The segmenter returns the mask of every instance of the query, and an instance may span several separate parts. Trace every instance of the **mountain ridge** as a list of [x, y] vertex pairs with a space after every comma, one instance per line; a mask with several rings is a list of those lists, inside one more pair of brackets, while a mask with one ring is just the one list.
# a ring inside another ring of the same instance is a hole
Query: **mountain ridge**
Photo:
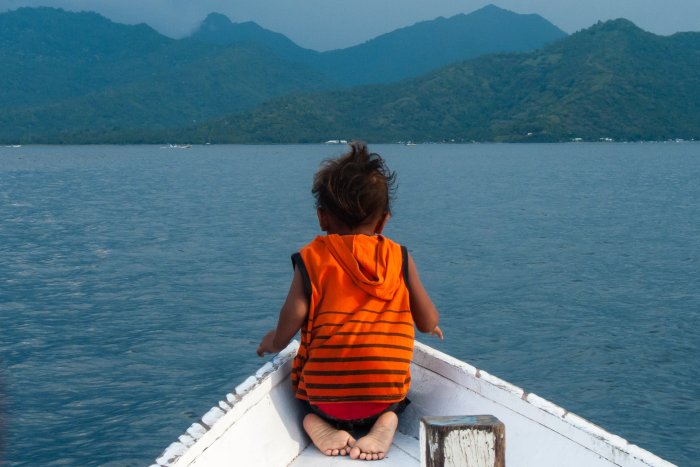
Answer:
[[284, 35], [264, 28], [252, 21], [237, 23], [232, 22], [227, 16], [215, 12], [209, 14], [189, 38], [207, 43], [221, 45], [229, 45], [239, 42], [255, 42], [265, 46], [284, 58], [308, 61], [313, 59], [319, 52], [301, 47]]
[[[490, 55], [451, 65], [418, 78], [394, 84], [272, 100], [254, 111], [191, 129], [191, 137], [220, 142], [311, 142], [340, 137], [365, 139], [373, 142], [412, 141], [566, 141], [577, 138], [595, 141], [604, 138], [631, 140], [700, 139], [700, 32], [662, 37], [643, 31], [627, 20], [613, 20], [592, 26], [537, 51]], [[266, 137], [261, 130], [268, 126], [287, 129]]]
[[244, 32], [244, 25], [250, 23], [233, 23], [225, 15], [211, 13], [192, 37], [213, 43], [231, 44], [237, 41], [255, 40], [268, 46], [282, 57], [302, 62], [325, 74], [335, 81], [350, 86], [391, 82], [413, 77], [450, 63], [489, 53], [527, 50], [537, 48], [566, 36], [564, 32], [540, 16], [518, 14], [490, 4], [467, 14], [460, 14], [423, 21], [388, 32], [351, 47], [322, 52], [303, 49], [285, 37], [286, 41], [281, 41], [278, 34], [264, 29], [257, 25], [254, 32]]
[[[66, 136], [129, 131], [150, 132], [222, 117], [250, 109], [269, 99], [282, 95], [313, 92], [351, 85], [353, 81], [365, 82], [373, 69], [381, 69], [368, 62], [358, 70], [358, 63], [363, 57], [351, 57], [347, 63], [326, 64], [326, 71], [316, 61], [325, 54], [298, 47], [288, 38], [249, 22], [237, 26], [234, 44], [206, 42], [206, 33], [226, 32], [233, 23], [221, 15], [210, 15], [193, 37], [178, 40], [165, 37], [146, 25], [122, 25], [92, 12], [72, 13], [59, 9], [43, 8], [22, 8], [0, 14], [0, 67], [14, 72], [0, 75], [0, 104], [4, 111], [0, 116], [0, 138], [4, 141], [45, 141], [52, 138], [67, 142]], [[389, 63], [397, 54], [379, 51], [379, 60]], [[493, 13], [519, 19], [518, 15], [492, 8]], [[415, 74], [422, 70], [415, 62], [409, 62], [409, 72]], [[406, 78], [405, 72], [392, 78]], [[388, 79], [375, 76], [370, 81]], [[443, 62], [436, 62], [431, 66], [442, 66]]]
[[181, 126], [250, 108], [278, 95], [329, 88], [336, 85], [304, 64], [292, 63], [270, 54], [266, 47], [250, 43], [224, 47], [200, 43], [193, 40], [174, 40], [161, 35], [146, 25], [125, 25], [114, 23], [95, 13], [69, 13], [59, 9], [45, 8], [36, 9], [26, 8], [0, 15], [0, 67], [14, 72], [0, 74], [0, 107], [0, 138], [9, 141], [42, 139], [47, 133], [58, 134], [97, 130]]
[[[575, 138], [596, 139], [655, 140], [671, 138], [700, 139], [700, 33], [678, 33], [671, 36], [656, 36], [623, 19], [602, 22], [528, 52], [501, 52], [458, 61], [391, 83], [344, 87], [308, 63], [276, 55], [273, 44], [261, 44], [249, 37], [231, 44], [216, 45], [192, 38], [178, 40], [166, 38], [145, 25], [129, 26], [116, 24], [93, 13], [68, 13], [53, 9], [20, 9], [15, 27], [6, 27], [12, 15], [0, 13], [0, 66], [14, 71], [0, 75], [0, 141], [10, 143], [96, 143], [188, 141], [193, 142], [316, 142], [341, 137], [383, 142], [402, 140], [428, 141], [564, 141]], [[257, 25], [245, 23], [246, 35], [268, 34]], [[356, 74], [364, 74], [371, 65], [356, 66]], [[225, 28], [230, 21], [214, 15], [209, 23], [221, 20]], [[24, 24], [32, 14], [40, 18], [33, 24]], [[504, 13], [495, 7], [477, 13]], [[445, 18], [428, 23], [441, 25]], [[370, 53], [361, 58], [371, 63]]]

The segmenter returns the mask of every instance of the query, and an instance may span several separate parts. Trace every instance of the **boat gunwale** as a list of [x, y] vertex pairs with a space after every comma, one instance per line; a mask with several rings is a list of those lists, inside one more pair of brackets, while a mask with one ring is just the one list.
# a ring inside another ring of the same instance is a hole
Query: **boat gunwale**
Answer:
[[[621, 452], [651, 467], [671, 467], [675, 465], [636, 445], [549, 401], [447, 354], [416, 341], [412, 363], [430, 373], [438, 375], [475, 394], [555, 433], [617, 465], [616, 452]], [[297, 351], [299, 344], [295, 339], [280, 353], [241, 383], [216, 406], [212, 407], [199, 421], [192, 424], [185, 433], [167, 447], [151, 467], [161, 467], [179, 465], [183, 461], [186, 466], [210, 446], [253, 407], [272, 389], [286, 379], [291, 368], [291, 361]], [[596, 440], [604, 443], [607, 447], [604, 453], [590, 445]], [[225, 426], [218, 422], [224, 417], [228, 418]], [[267, 385], [262, 384], [270, 379], [274, 379]], [[556, 428], [566, 428], [566, 432]]]
[[[298, 341], [293, 340], [287, 347], [238, 385], [221, 401], [204, 414], [199, 421], [194, 423], [175, 441], [169, 445], [150, 467], [160, 467], [175, 466], [183, 462], [189, 463], [193, 461], [210, 446], [253, 407], [273, 388], [283, 382], [291, 369], [291, 361], [296, 354], [299, 345]], [[228, 419], [225, 427], [218, 422], [225, 417]], [[267, 387], [263, 389], [263, 384], [272, 379]]]
[[[477, 395], [544, 427], [595, 453], [616, 465], [620, 461], [615, 459], [614, 451], [620, 451], [651, 467], [674, 467], [675, 465], [617, 435], [610, 432], [578, 415], [563, 408], [533, 393], [529, 393], [523, 389], [441, 351], [416, 341], [413, 359], [413, 363], [454, 383], [477, 394]], [[610, 447], [610, 453], [604, 453], [587, 445], [584, 440], [577, 439], [577, 433], [603, 442]], [[528, 408], [535, 409], [535, 414], [545, 417], [543, 422], [512, 406], [515, 403], [525, 403]], [[485, 383], [493, 389], [494, 397], [490, 397], [470, 384], [475, 380]], [[549, 425], [563, 423], [569, 427], [570, 433], [566, 434]]]

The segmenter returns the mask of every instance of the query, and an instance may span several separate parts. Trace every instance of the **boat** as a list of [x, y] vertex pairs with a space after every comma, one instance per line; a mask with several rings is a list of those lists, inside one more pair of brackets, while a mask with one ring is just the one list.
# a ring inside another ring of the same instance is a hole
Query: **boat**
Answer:
[[[399, 418], [399, 427], [387, 456], [378, 465], [407, 467], [421, 465], [419, 424], [422, 417], [487, 414], [497, 417], [505, 426], [505, 463], [510, 467], [602, 467], [609, 466], [632, 467], [668, 467], [672, 464], [641, 448], [542, 398], [426, 345], [416, 341], [411, 368], [412, 383], [408, 397], [411, 402]], [[166, 449], [151, 467], [164, 466], [265, 466], [310, 467], [356, 465], [357, 461], [346, 456], [329, 458], [317, 450], [305, 434], [301, 425], [305, 407], [292, 395], [290, 377], [291, 363], [299, 344], [295, 341], [239, 385]]]
[[348, 143], [347, 140], [343, 140], [342, 139], [338, 140], [329, 140], [325, 142], [325, 144], [334, 145], [342, 144], [346, 144]]

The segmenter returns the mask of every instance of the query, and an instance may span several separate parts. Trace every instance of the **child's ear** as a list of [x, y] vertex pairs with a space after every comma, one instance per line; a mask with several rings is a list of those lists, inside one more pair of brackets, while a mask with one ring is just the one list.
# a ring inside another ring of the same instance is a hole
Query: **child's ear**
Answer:
[[390, 213], [386, 212], [381, 217], [376, 225], [374, 230], [375, 234], [381, 234], [384, 228], [390, 217]]
[[329, 228], [329, 222], [327, 213], [321, 208], [317, 208], [317, 215], [319, 223], [319, 226], [322, 231], [327, 232]]

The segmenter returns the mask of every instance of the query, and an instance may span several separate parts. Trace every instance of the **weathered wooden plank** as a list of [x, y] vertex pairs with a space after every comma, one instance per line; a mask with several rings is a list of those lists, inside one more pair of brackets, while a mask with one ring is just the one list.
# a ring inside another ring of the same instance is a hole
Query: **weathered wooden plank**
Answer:
[[421, 467], [505, 467], [505, 425], [495, 417], [490, 415], [477, 415], [475, 416], [456, 416], [422, 417], [420, 427]]

